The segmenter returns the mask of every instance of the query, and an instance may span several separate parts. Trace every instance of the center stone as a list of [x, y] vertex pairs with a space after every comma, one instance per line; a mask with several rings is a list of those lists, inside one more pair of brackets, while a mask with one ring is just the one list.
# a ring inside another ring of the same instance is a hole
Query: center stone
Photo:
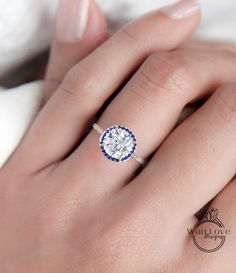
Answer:
[[119, 162], [128, 160], [134, 154], [137, 144], [136, 145], [136, 140], [134, 135], [128, 128], [121, 126], [113, 126], [105, 131], [101, 137], [100, 140], [100, 146], [103, 153], [108, 159], [114, 161]]

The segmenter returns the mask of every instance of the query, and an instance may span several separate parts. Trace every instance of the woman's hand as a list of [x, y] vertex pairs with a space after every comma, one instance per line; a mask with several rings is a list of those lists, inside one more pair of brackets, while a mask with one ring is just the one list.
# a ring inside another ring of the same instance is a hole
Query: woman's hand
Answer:
[[[219, 88], [223, 84], [234, 81], [236, 76], [236, 55], [233, 49], [211, 43], [200, 43], [175, 50], [191, 33], [199, 21], [199, 8], [188, 1], [187, 8], [176, 6], [153, 13], [127, 26], [108, 40], [81, 62], [70, 70], [62, 84], [40, 113], [17, 149], [0, 173], [0, 259], [1, 269], [3, 273], [28, 272], [89, 273], [190, 272], [203, 272], [210, 269], [214, 272], [233, 272], [235, 268], [233, 257], [236, 248], [236, 244], [225, 244], [221, 251], [209, 256], [201, 252], [192, 245], [187, 232], [196, 222], [195, 213], [219, 193], [213, 204], [220, 210], [225, 224], [233, 230], [236, 225], [232, 214], [236, 211], [235, 194], [235, 181], [226, 186], [235, 174], [236, 152], [235, 138], [236, 96], [234, 84]], [[108, 160], [100, 153], [97, 133], [92, 131], [85, 135], [94, 117], [108, 99], [125, 81], [131, 74], [135, 75], [105, 109], [98, 122], [104, 129], [117, 123], [129, 127], [135, 134], [139, 144], [137, 152], [144, 158], [154, 155], [147, 166], [137, 175], [138, 165], [134, 159], [119, 165]], [[209, 95], [218, 89], [202, 107], [170, 134], [184, 106], [190, 102]], [[231, 242], [236, 239], [232, 233]]]

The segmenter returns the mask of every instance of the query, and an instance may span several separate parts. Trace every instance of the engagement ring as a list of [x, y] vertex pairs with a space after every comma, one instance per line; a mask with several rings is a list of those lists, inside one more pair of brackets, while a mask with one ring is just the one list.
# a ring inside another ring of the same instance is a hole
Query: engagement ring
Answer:
[[103, 130], [99, 125], [95, 123], [93, 127], [101, 136], [99, 140], [99, 145], [102, 152], [106, 158], [114, 162], [121, 162], [129, 160], [130, 158], [134, 158], [137, 162], [143, 165], [145, 164], [145, 160], [137, 156], [135, 153], [137, 146], [137, 144], [135, 136], [131, 130], [126, 127], [118, 125], [115, 125], [111, 127], [106, 130]]

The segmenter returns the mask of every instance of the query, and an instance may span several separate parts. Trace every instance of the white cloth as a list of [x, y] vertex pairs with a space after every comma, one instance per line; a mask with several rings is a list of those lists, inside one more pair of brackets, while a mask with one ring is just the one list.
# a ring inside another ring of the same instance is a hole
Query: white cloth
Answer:
[[[32, 0], [16, 0], [12, 1], [6, 0], [0, 0], [0, 78], [10, 70], [46, 48], [49, 44], [51, 32], [52, 19], [55, 12], [58, 0], [42, 0], [38, 1]], [[42, 83], [33, 83], [26, 85], [20, 86], [12, 90], [0, 90], [0, 167], [12, 152], [19, 142], [28, 126], [38, 110]], [[202, 24], [198, 31], [202, 35], [213, 38], [218, 38], [236, 40], [236, 5], [235, 0], [226, 0], [222, 1], [210, 0], [202, 0], [203, 14], [203, 19]], [[172, 2], [171, 0], [118, 0], [114, 1], [104, 0], [98, 0], [98, 2], [104, 10], [111, 21], [118, 27], [125, 22], [146, 12]]]
[[26, 84], [10, 90], [6, 91], [0, 89], [0, 166], [4, 164], [5, 160], [9, 157], [24, 134], [28, 127], [31, 121], [38, 111], [39, 109], [42, 82], [34, 82], [32, 83]]

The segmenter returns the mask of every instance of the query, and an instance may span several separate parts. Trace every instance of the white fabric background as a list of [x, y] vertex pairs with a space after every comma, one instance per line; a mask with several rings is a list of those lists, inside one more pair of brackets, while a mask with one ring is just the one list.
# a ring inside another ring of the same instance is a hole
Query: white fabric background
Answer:
[[[3, 74], [26, 58], [33, 55], [48, 46], [51, 28], [52, 15], [55, 11], [58, 0], [42, 0], [38, 1], [32, 0], [16, 0], [12, 1], [6, 0], [0, 0], [0, 74]], [[199, 33], [211, 37], [215, 37], [231, 39], [236, 39], [236, 4], [235, 0], [202, 0], [201, 2], [203, 13], [203, 18]], [[98, 0], [98, 2], [111, 19], [117, 23], [129, 20], [151, 10], [172, 2], [172, 0], [109, 0]]]
[[[58, 0], [16, 0], [12, 1], [6, 0], [0, 0], [0, 77], [29, 58], [46, 48], [49, 44], [51, 31], [52, 19], [55, 12]], [[40, 94], [41, 83], [34, 83], [28, 85], [20, 86], [12, 90], [0, 90], [0, 166], [4, 163], [7, 158], [15, 148], [38, 109]], [[201, 26], [198, 31], [199, 34], [212, 38], [218, 38], [236, 40], [236, 4], [235, 0], [226, 0], [222, 1], [214, 0], [202, 0], [203, 18]], [[104, 10], [109, 18], [117, 27], [125, 22], [138, 16], [146, 12], [172, 2], [171, 0], [102, 0], [98, 0], [98, 2]]]

